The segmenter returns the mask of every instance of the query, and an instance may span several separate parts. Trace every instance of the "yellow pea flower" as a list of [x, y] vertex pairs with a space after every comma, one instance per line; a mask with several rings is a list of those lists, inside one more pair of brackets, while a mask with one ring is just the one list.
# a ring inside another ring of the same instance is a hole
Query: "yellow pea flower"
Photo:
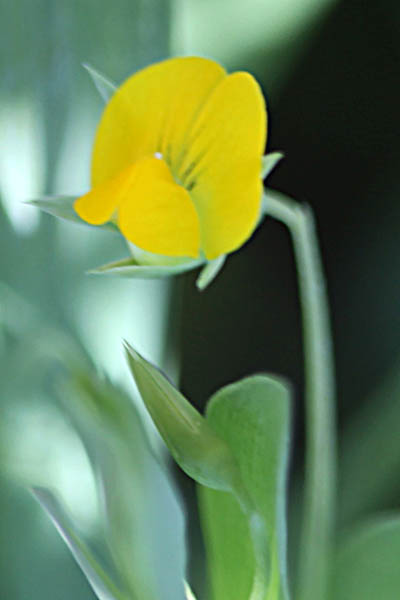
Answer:
[[182, 257], [214, 259], [237, 249], [249, 238], [256, 226], [260, 215], [262, 192], [261, 168], [266, 139], [266, 111], [264, 99], [258, 84], [250, 74], [243, 72], [229, 74], [215, 61], [197, 57], [172, 58], [150, 66], [131, 76], [118, 88], [106, 107], [98, 127], [93, 150], [91, 176], [92, 189], [74, 202], [74, 209], [81, 219], [94, 226], [113, 221], [127, 240], [144, 251], [167, 257]]

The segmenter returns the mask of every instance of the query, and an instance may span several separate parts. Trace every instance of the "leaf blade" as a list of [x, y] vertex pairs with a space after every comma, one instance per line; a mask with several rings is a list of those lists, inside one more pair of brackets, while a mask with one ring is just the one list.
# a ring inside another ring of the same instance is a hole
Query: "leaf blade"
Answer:
[[192, 478], [199, 483], [217, 489], [230, 490], [240, 486], [238, 469], [230, 450], [209, 425], [206, 420], [167, 379], [162, 373], [137, 353], [126, 341], [125, 344], [126, 354], [130, 370], [144, 402], [160, 434], [178, 465]]
[[[234, 597], [238, 600], [246, 600], [250, 598], [288, 598], [286, 567], [286, 541], [285, 496], [289, 432], [289, 391], [280, 381], [264, 376], [255, 376], [223, 388], [211, 398], [207, 412], [207, 419], [221, 438], [226, 441], [237, 459], [243, 481], [258, 511], [266, 523], [269, 542], [270, 580], [259, 584], [258, 589], [253, 580], [257, 577], [257, 558], [252, 541], [249, 524], [234, 497], [225, 493], [199, 488], [200, 507], [205, 533], [206, 548], [211, 558], [211, 580], [215, 598], [225, 598]], [[278, 588], [279, 596], [273, 595]]]
[[89, 550], [73, 530], [68, 518], [59, 502], [56, 498], [49, 490], [42, 488], [33, 488], [32, 493], [41, 506], [53, 523], [72, 554], [75, 560], [81, 569], [99, 600], [127, 600], [126, 596], [120, 592], [107, 574], [103, 570], [94, 558]]

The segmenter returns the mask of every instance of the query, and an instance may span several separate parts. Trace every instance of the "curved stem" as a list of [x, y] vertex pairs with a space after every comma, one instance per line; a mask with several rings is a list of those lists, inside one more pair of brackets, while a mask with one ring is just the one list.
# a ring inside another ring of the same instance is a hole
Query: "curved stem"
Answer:
[[300, 600], [324, 600], [328, 593], [328, 573], [334, 528], [336, 492], [336, 432], [334, 366], [327, 295], [312, 212], [309, 207], [300, 205], [278, 192], [267, 190], [264, 197], [264, 213], [284, 223], [291, 233], [297, 269], [302, 316], [305, 374], [306, 431], [305, 478], [303, 515], [298, 572], [298, 582], [296, 598]]

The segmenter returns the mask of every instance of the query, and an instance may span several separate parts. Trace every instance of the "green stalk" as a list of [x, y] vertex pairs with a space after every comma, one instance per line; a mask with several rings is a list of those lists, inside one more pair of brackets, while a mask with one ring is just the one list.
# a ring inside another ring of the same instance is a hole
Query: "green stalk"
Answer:
[[336, 433], [334, 365], [327, 295], [313, 216], [310, 208], [294, 202], [279, 192], [267, 190], [264, 197], [264, 213], [280, 221], [288, 227], [292, 238], [297, 269], [302, 316], [305, 372], [306, 426], [305, 479], [303, 518], [299, 550], [298, 576], [296, 599], [301, 600], [325, 600], [328, 596], [329, 567], [334, 533], [336, 493]]

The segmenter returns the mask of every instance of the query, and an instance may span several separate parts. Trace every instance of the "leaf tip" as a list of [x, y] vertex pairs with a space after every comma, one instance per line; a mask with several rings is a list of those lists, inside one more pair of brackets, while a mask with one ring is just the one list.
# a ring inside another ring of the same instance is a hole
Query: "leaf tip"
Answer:
[[92, 78], [95, 78], [97, 74], [97, 72], [95, 68], [89, 63], [85, 61], [81, 63], [81, 66], [89, 73]]
[[196, 280], [196, 285], [197, 289], [201, 292], [205, 290], [209, 286], [219, 273], [223, 266], [225, 262], [226, 258], [226, 254], [222, 254], [217, 258], [206, 263], [201, 270]]
[[203, 292], [205, 290], [207, 286], [207, 282], [203, 281], [200, 275], [196, 280], [196, 281], [195, 285], [199, 292]]
[[267, 178], [272, 171], [277, 165], [284, 157], [284, 153], [280, 151], [275, 151], [262, 156], [262, 166], [261, 177], [263, 180]]
[[103, 273], [101, 270], [101, 268], [95, 268], [87, 270], [85, 272], [86, 275], [99, 275]]
[[142, 356], [140, 355], [126, 339], [123, 339], [122, 342], [127, 358], [130, 363], [133, 361], [135, 363], [141, 363], [143, 360]]

